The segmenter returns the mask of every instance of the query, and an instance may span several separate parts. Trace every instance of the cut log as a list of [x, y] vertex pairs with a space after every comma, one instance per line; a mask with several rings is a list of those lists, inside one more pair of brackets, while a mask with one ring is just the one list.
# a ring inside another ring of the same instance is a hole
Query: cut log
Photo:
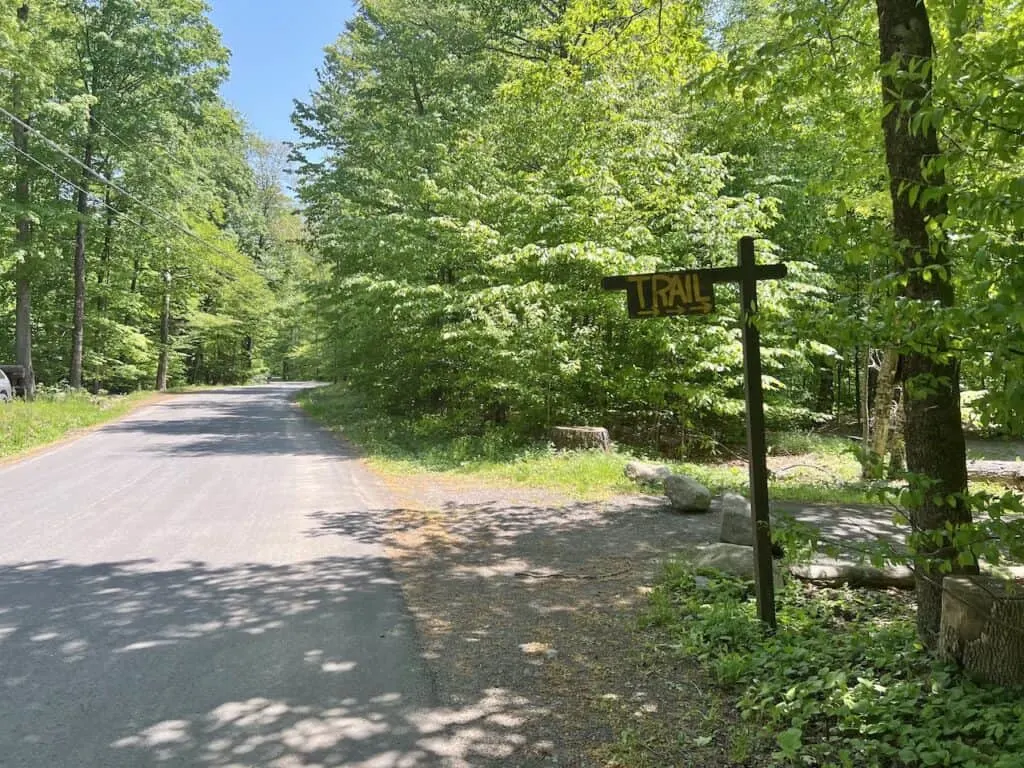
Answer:
[[608, 431], [604, 428], [596, 427], [555, 427], [552, 431], [552, 442], [557, 450], [600, 450], [606, 452], [611, 451], [611, 443]]
[[1000, 461], [979, 460], [966, 462], [969, 480], [986, 480], [1001, 483], [1009, 487], [1024, 489], [1024, 462], [1016, 461]]
[[945, 659], [961, 665], [969, 675], [988, 682], [1010, 686], [1024, 684], [1024, 585], [987, 576], [947, 576], [943, 581], [941, 625], [939, 639], [939, 654]]
[[820, 558], [810, 563], [790, 565], [789, 572], [794, 576], [802, 580], [832, 587], [848, 586], [878, 589], [913, 589], [915, 585], [915, 577], [912, 569], [902, 566], [891, 566], [878, 568], [865, 564], [843, 559]]
[[648, 464], [641, 462], [634, 461], [627, 463], [624, 469], [624, 473], [626, 477], [637, 482], [644, 483], [657, 483], [663, 481], [672, 474], [672, 470], [667, 465], [653, 464]]

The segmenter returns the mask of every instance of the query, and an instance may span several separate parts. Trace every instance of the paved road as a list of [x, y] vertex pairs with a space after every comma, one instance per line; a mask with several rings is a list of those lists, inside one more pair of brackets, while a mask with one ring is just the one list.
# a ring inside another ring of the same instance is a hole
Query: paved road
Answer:
[[459, 728], [487, 712], [440, 710], [400, 592], [384, 558], [376, 522], [383, 505], [370, 477], [325, 434], [303, 418], [291, 401], [295, 386], [278, 385], [177, 396], [58, 449], [0, 470], [0, 765], [15, 768], [109, 768], [149, 766], [420, 766], [473, 764], [454, 757], [472, 752], [472, 736]]

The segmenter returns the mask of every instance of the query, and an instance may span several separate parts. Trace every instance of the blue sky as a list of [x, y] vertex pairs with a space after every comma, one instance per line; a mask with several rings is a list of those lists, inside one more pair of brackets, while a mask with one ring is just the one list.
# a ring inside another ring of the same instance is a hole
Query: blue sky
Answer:
[[296, 138], [289, 119], [294, 98], [304, 100], [316, 83], [315, 69], [322, 63], [324, 47], [341, 35], [345, 22], [354, 12], [353, 3], [346, 0], [293, 0], [289, 3], [278, 0], [208, 0], [212, 8], [211, 18], [221, 31], [224, 43], [232, 51], [230, 80], [223, 86], [222, 93], [229, 103], [243, 114], [252, 129], [266, 138], [285, 141]]

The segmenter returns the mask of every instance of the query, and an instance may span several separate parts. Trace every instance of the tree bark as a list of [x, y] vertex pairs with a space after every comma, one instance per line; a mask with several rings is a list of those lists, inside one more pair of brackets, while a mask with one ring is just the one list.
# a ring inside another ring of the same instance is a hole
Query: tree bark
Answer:
[[889, 446], [890, 426], [893, 408], [895, 378], [899, 356], [896, 350], [891, 348], [884, 351], [877, 378], [873, 406], [873, 415], [870, 436], [870, 454], [864, 466], [865, 479], [879, 479], [883, 476], [887, 451]]
[[[31, 291], [32, 246], [33, 232], [31, 219], [26, 210], [31, 201], [28, 131], [21, 125], [13, 121], [12, 126], [13, 141], [16, 148], [16, 175], [14, 200], [19, 210], [16, 221], [15, 250], [21, 254], [20, 260], [15, 269], [16, 297], [15, 342], [15, 362], [24, 369], [23, 387], [26, 399], [33, 400], [35, 393], [35, 379], [32, 360]], [[12, 110], [15, 116], [22, 120], [25, 106], [23, 78], [15, 73], [12, 85]], [[28, 24], [30, 9], [29, 3], [25, 2], [17, 9], [18, 26], [23, 29]]]
[[896, 480], [904, 476], [907, 471], [907, 465], [904, 430], [905, 424], [905, 408], [904, 387], [900, 386], [895, 388], [894, 400], [890, 425], [889, 448], [889, 463], [887, 469], [887, 476], [889, 480]]
[[170, 272], [164, 272], [164, 279], [165, 283], [161, 321], [160, 340], [160, 352], [156, 380], [156, 389], [161, 392], [166, 391], [169, 365], [170, 330], [171, 296], [170, 292], [171, 276]]
[[864, 450], [868, 450], [870, 438], [869, 395], [871, 349], [869, 345], [865, 351], [862, 361], [858, 356], [858, 370], [857, 379], [858, 395], [857, 399], [858, 419], [862, 437]]
[[[919, 114], [931, 89], [933, 40], [924, 0], [876, 0], [883, 76], [883, 103], [888, 110], [883, 121], [893, 212], [893, 234], [901, 256], [902, 273], [906, 280], [903, 296], [930, 306], [948, 307], [954, 303], [954, 290], [949, 278], [949, 266], [941, 236], [931, 237], [928, 222], [941, 222], [948, 210], [944, 195], [922, 196], [926, 189], [942, 190], [946, 182], [942, 171], [925, 172], [928, 161], [940, 156], [935, 123], [927, 120], [911, 128], [911, 120]], [[959, 565], [953, 541], [941, 533], [948, 523], [958, 526], [971, 523], [971, 516], [963, 498], [967, 485], [965, 445], [960, 413], [958, 360], [950, 354], [942, 330], [935, 328], [936, 349], [924, 353], [918, 346], [904, 354], [905, 408], [905, 438], [909, 473], [931, 480], [927, 490], [909, 513], [914, 532], [934, 536], [934, 540], [917, 548], [918, 633], [925, 646], [935, 648], [940, 625], [943, 574], [938, 565], [946, 560], [954, 572], [971, 571]]]
[[989, 683], [1007, 686], [1024, 686], [1024, 595], [1018, 585], [989, 577], [969, 576], [948, 579], [944, 582], [942, 619], [939, 653], [944, 659], [962, 665], [969, 675]]
[[[100, 258], [100, 267], [97, 272], [96, 283], [100, 289], [96, 298], [96, 309], [101, 312], [106, 311], [108, 303], [106, 290], [102, 288], [106, 282], [109, 270], [109, 265], [112, 248], [114, 217], [110, 187], [106, 187], [104, 193], [105, 218], [103, 236], [103, 243]], [[105, 169], [105, 174], [109, 179], [110, 175], [109, 169]]]
[[83, 158], [84, 169], [81, 176], [80, 189], [77, 195], [77, 207], [78, 219], [76, 230], [74, 253], [74, 305], [70, 378], [70, 386], [74, 389], [81, 389], [82, 383], [86, 294], [86, 254], [87, 220], [90, 208], [87, 191], [91, 180], [93, 153], [92, 119], [90, 114], [88, 131]]

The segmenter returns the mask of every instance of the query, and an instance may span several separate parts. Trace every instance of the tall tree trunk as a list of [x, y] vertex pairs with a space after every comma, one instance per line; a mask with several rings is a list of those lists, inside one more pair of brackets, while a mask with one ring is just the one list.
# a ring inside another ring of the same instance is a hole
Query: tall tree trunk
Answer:
[[[927, 225], [930, 220], [941, 220], [948, 211], [945, 197], [931, 197], [917, 205], [922, 189], [945, 187], [944, 173], [933, 171], [926, 175], [926, 164], [940, 154], [934, 121], [924, 121], [912, 130], [910, 124], [930, 92], [933, 43], [927, 10], [923, 0], [876, 0], [883, 74], [883, 102], [888, 110], [883, 123], [893, 211], [894, 239], [901, 249], [902, 269], [907, 281], [903, 295], [908, 299], [946, 307], [954, 303], [954, 290], [949, 278], [948, 261], [941, 237], [930, 238]], [[936, 350], [926, 353], [914, 348], [904, 355], [905, 407], [905, 440], [909, 473], [929, 478], [932, 484], [920, 503], [910, 510], [912, 526], [917, 533], [931, 534], [935, 540], [917, 548], [918, 633], [924, 644], [935, 648], [941, 613], [942, 573], [938, 564], [945, 560], [956, 573], [971, 569], [960, 566], [951, 540], [940, 532], [948, 525], [970, 524], [972, 515], [962, 499], [967, 487], [965, 444], [961, 420], [957, 360], [950, 354], [942, 331], [935, 329]]]
[[889, 453], [890, 457], [887, 469], [887, 479], [896, 480], [903, 476], [907, 471], [905, 441], [903, 432], [905, 423], [904, 396], [904, 387], [900, 386], [895, 388], [890, 431]]
[[[108, 275], [110, 258], [112, 249], [114, 217], [110, 187], [105, 187], [104, 194], [105, 216], [102, 248], [100, 256], [100, 267], [97, 273], [96, 284], [100, 288], [96, 300], [96, 307], [98, 311], [103, 312], [107, 309], [108, 302], [107, 291], [102, 288]], [[108, 169], [105, 174], [109, 179], [110, 173]]]
[[862, 380], [861, 361], [861, 355], [859, 347], [855, 347], [853, 353], [853, 377], [852, 384], [854, 404], [854, 409], [857, 415], [857, 429], [863, 433], [864, 427], [863, 422], [862, 395], [861, 378]]
[[[14, 200], [20, 210], [16, 219], [15, 251], [21, 254], [20, 260], [15, 269], [16, 297], [15, 342], [15, 363], [24, 368], [25, 377], [23, 384], [26, 399], [33, 399], [35, 394], [35, 378], [32, 359], [31, 292], [32, 246], [33, 235], [31, 219], [26, 210], [31, 201], [28, 131], [17, 122], [12, 122], [13, 141], [16, 148], [16, 175]], [[27, 119], [23, 115], [25, 106], [23, 78], [16, 73], [12, 85], [12, 106], [14, 115], [21, 119]], [[28, 25], [30, 8], [28, 1], [18, 7], [17, 16], [20, 29]]]
[[884, 351], [878, 373], [876, 383], [871, 424], [869, 454], [864, 465], [864, 474], [866, 479], [880, 479], [884, 473], [885, 458], [889, 447], [890, 427], [893, 410], [894, 388], [899, 355], [895, 349], [889, 348]]
[[92, 178], [93, 149], [92, 120], [90, 115], [83, 160], [84, 167], [81, 178], [80, 189], [77, 196], [77, 221], [74, 254], [74, 306], [70, 376], [70, 386], [74, 389], [81, 389], [82, 379], [86, 294], [86, 252], [87, 220], [90, 208], [87, 191]]
[[171, 297], [170, 289], [171, 279], [170, 272], [165, 271], [164, 276], [165, 284], [161, 319], [160, 340], [160, 350], [156, 380], [156, 389], [161, 392], [166, 391], [169, 365]]
[[864, 451], [868, 451], [870, 442], [870, 417], [869, 405], [871, 350], [870, 345], [865, 349], [863, 360], [858, 357], [858, 376], [857, 380], [858, 390], [858, 421], [861, 431]]

